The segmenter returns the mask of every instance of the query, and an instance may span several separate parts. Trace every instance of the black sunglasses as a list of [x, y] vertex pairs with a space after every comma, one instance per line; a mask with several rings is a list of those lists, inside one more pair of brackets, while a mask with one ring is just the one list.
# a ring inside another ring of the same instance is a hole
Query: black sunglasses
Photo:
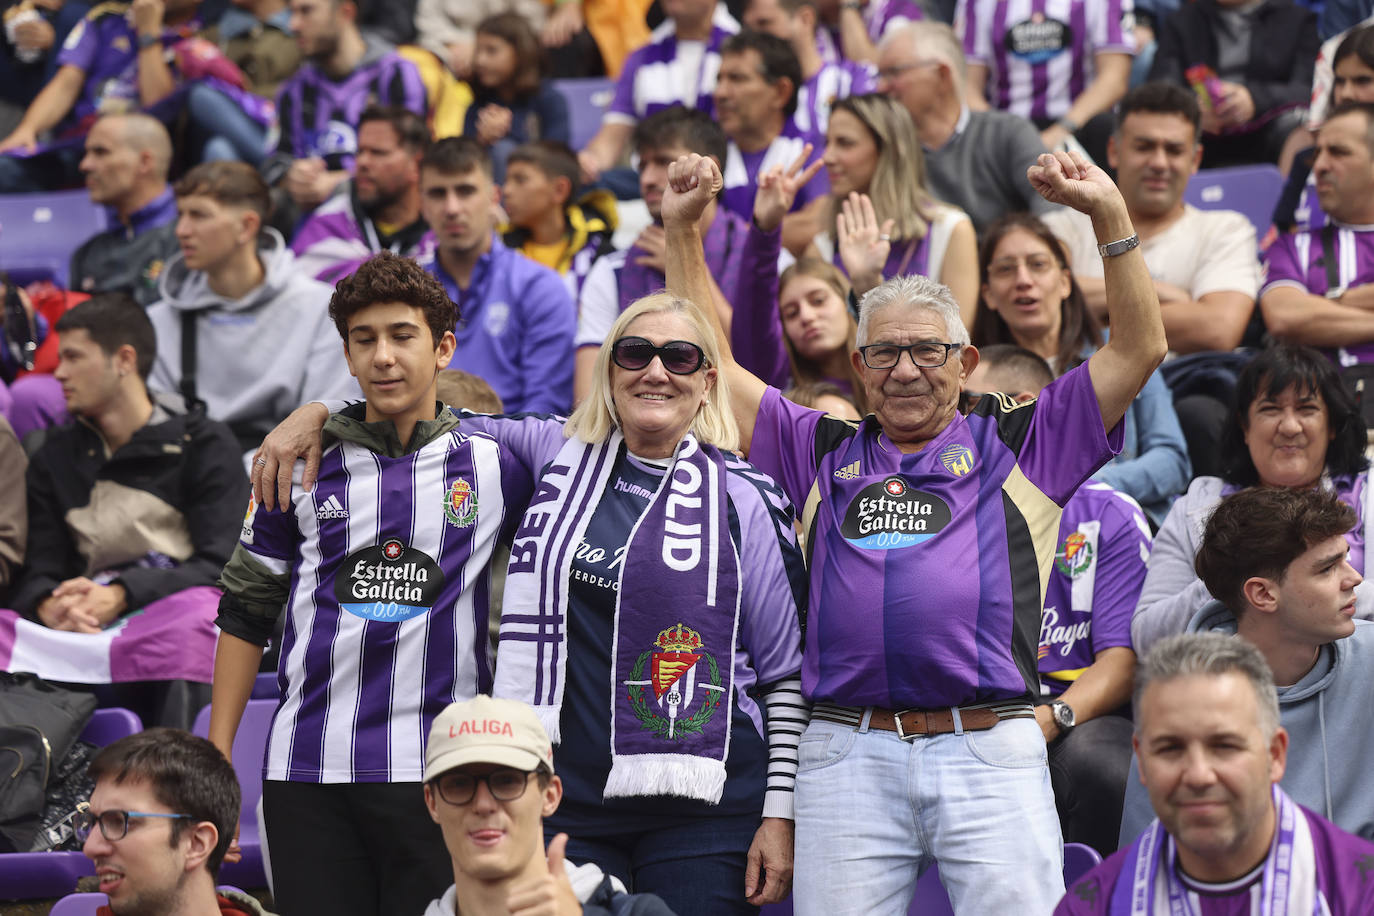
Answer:
[[659, 347], [643, 337], [628, 336], [616, 340], [612, 347], [611, 356], [616, 365], [629, 371], [636, 371], [647, 368], [656, 355], [668, 372], [678, 375], [689, 375], [701, 368], [705, 361], [704, 351], [696, 344], [681, 340], [672, 340]]

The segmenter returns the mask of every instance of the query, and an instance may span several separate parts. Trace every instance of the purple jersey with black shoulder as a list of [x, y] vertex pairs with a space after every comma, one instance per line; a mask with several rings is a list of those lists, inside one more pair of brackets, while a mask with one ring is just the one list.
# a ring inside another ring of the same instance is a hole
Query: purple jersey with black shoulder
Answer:
[[297, 487], [286, 510], [270, 512], [251, 504], [239, 544], [272, 572], [291, 573], [279, 678], [283, 689], [268, 740], [264, 772], [267, 779], [324, 783], [420, 781], [428, 726], [445, 705], [491, 690], [492, 676], [487, 637], [489, 568], [493, 545], [520, 520], [532, 492], [534, 477], [528, 464], [465, 421], [463, 427], [440, 435], [412, 453], [393, 459], [353, 442], [341, 441], [324, 450], [317, 484], [310, 492]]
[[988, 67], [987, 97], [992, 107], [1038, 121], [1062, 117], [1095, 76], [1094, 54], [1105, 53], [1135, 54], [1133, 0], [960, 0], [956, 18], [967, 60]]
[[[862, 11], [869, 39], [876, 45], [889, 31], [925, 18], [924, 10], [913, 0], [868, 0]], [[838, 26], [825, 25], [817, 29], [817, 46], [824, 62], [836, 62], [845, 60], [842, 50], [840, 31]]]
[[362, 63], [340, 80], [334, 80], [309, 59], [282, 86], [277, 99], [280, 130], [276, 151], [296, 159], [316, 157], [323, 159], [329, 169], [352, 171], [357, 148], [357, 122], [365, 108], [372, 104], [404, 107], [423, 118], [428, 118], [428, 98], [426, 89], [416, 65], [385, 45], [370, 42]]
[[[1266, 252], [1264, 263], [1265, 284], [1260, 291], [1259, 298], [1275, 288], [1287, 286], [1318, 296], [1325, 296], [1330, 288], [1323, 238], [1327, 234], [1334, 255], [1336, 280], [1340, 290], [1374, 281], [1374, 227], [1352, 226], [1332, 221], [1326, 227], [1279, 236]], [[1374, 340], [1354, 341], [1342, 348], [1323, 348], [1324, 352], [1341, 366], [1374, 362]]]
[[1061, 694], [1092, 663], [1099, 652], [1112, 647], [1131, 647], [1130, 622], [1144, 582], [1151, 541], [1149, 526], [1142, 509], [1133, 499], [1105, 484], [1092, 481], [1084, 483], [1064, 507], [1042, 618], [1038, 656], [1042, 693], [1053, 696]]
[[[797, 108], [791, 120], [799, 134], [815, 134], [824, 145], [831, 106], [837, 101], [850, 96], [873, 92], [876, 86], [876, 71], [871, 65], [847, 61], [831, 61], [824, 63], [812, 77], [803, 82], [797, 93]], [[823, 145], [817, 147], [817, 154], [824, 151]]]
[[[141, 109], [138, 85], [137, 57], [139, 53], [137, 32], [127, 17], [129, 3], [102, 3], [95, 6], [69, 33], [57, 57], [58, 66], [75, 66], [85, 72], [85, 79], [75, 103], [59, 129], [60, 133], [84, 124], [101, 114]], [[163, 44], [167, 49], [199, 30], [199, 22], [193, 21], [163, 31]]]
[[1121, 448], [1121, 423], [1107, 436], [1087, 367], [1079, 366], [1055, 381], [1036, 400], [1020, 404], [1003, 395], [986, 396], [967, 418], [958, 415], [918, 453], [901, 453], [871, 416], [856, 425], [786, 402], [773, 387], [762, 397], [749, 460], [776, 480], [803, 514], [811, 580], [811, 601], [803, 660], [803, 690], [807, 698], [854, 706], [935, 708], [1031, 696], [1039, 692], [1036, 655], [1042, 608], [1063, 506], [1082, 482]]
[[605, 122], [632, 125], [657, 111], [677, 105], [712, 113], [714, 109], [713, 92], [721, 63], [719, 48], [726, 38], [740, 30], [739, 24], [729, 13], [724, 3], [719, 3], [713, 16], [711, 33], [707, 41], [694, 43], [690, 54], [681, 53], [673, 19], [667, 19], [651, 33], [649, 42], [629, 55], [618, 78], [614, 95], [603, 117]]
[[[1325, 903], [1313, 912], [1349, 915], [1374, 913], [1374, 843], [1346, 832], [1314, 812], [1298, 805], [1299, 810], [1306, 818], [1313, 845], [1316, 890]], [[1129, 847], [1115, 853], [1071, 885], [1054, 911], [1054, 916], [1117, 916], [1118, 910], [1113, 908], [1114, 892], [1120, 882], [1132, 883], [1134, 877], [1125, 866], [1134, 861]], [[1187, 902], [1192, 916], [1249, 916], [1260, 911], [1255, 904], [1265, 872], [1259, 867], [1240, 879], [1224, 885], [1202, 885], [1178, 870], [1181, 882], [1188, 891]]]
[[[764, 149], [749, 153], [743, 152], [733, 141], [729, 142], [723, 176], [723, 203], [725, 208], [746, 220], [752, 220], [758, 175], [778, 164], [785, 169], [800, 156], [808, 143], [813, 147], [813, 160], [824, 147], [824, 137], [799, 131], [790, 119], [784, 125], [782, 132]], [[828, 175], [822, 168], [798, 191], [790, 212], [796, 212], [829, 193]]]

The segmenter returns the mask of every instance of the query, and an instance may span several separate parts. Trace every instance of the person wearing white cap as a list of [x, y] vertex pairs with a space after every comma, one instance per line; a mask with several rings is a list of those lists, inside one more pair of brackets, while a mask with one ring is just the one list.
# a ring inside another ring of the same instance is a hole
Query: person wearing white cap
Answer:
[[[470, 700], [449, 705], [432, 723], [425, 752], [424, 797], [431, 816], [440, 827], [453, 864], [454, 884], [428, 907], [423, 916], [476, 916], [518, 914], [649, 916], [672, 916], [671, 910], [655, 895], [628, 895], [623, 885], [591, 863], [575, 867], [563, 859], [568, 835], [559, 833], [544, 850], [542, 819], [556, 810], [562, 797], [562, 783], [554, 771], [552, 743], [532, 708], [522, 702], [480, 695]], [[530, 790], [531, 776], [538, 790]]]

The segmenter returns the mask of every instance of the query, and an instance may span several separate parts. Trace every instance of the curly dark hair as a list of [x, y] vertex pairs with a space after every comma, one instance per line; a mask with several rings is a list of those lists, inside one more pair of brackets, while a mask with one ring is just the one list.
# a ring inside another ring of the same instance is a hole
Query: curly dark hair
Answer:
[[445, 333], [454, 331], [458, 317], [458, 306], [450, 300], [442, 283], [418, 265], [414, 260], [384, 250], [362, 264], [355, 272], [338, 283], [329, 303], [329, 314], [346, 345], [348, 338], [348, 320], [355, 313], [374, 304], [398, 302], [421, 309], [432, 335], [432, 341], [436, 346]]
[[1240, 372], [1236, 385], [1234, 408], [1231, 419], [1222, 432], [1220, 451], [1223, 478], [1228, 482], [1243, 486], [1253, 486], [1259, 483], [1259, 476], [1245, 441], [1250, 405], [1260, 397], [1275, 398], [1291, 387], [1304, 395], [1314, 393], [1320, 395], [1328, 411], [1328, 427], [1334, 435], [1326, 453], [1325, 468], [1333, 477], [1357, 474], [1368, 466], [1364, 453], [1367, 440], [1366, 424], [1353, 397], [1343, 383], [1330, 360], [1313, 348], [1287, 343], [1276, 343], [1259, 352]]

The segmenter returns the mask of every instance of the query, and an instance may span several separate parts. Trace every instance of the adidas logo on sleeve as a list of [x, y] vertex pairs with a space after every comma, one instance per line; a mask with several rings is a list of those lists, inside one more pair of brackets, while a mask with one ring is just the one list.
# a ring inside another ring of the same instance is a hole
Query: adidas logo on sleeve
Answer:
[[328, 519], [345, 519], [349, 517], [348, 511], [342, 505], [339, 501], [337, 495], [331, 494], [327, 500], [317, 508], [317, 519], [323, 520]]

